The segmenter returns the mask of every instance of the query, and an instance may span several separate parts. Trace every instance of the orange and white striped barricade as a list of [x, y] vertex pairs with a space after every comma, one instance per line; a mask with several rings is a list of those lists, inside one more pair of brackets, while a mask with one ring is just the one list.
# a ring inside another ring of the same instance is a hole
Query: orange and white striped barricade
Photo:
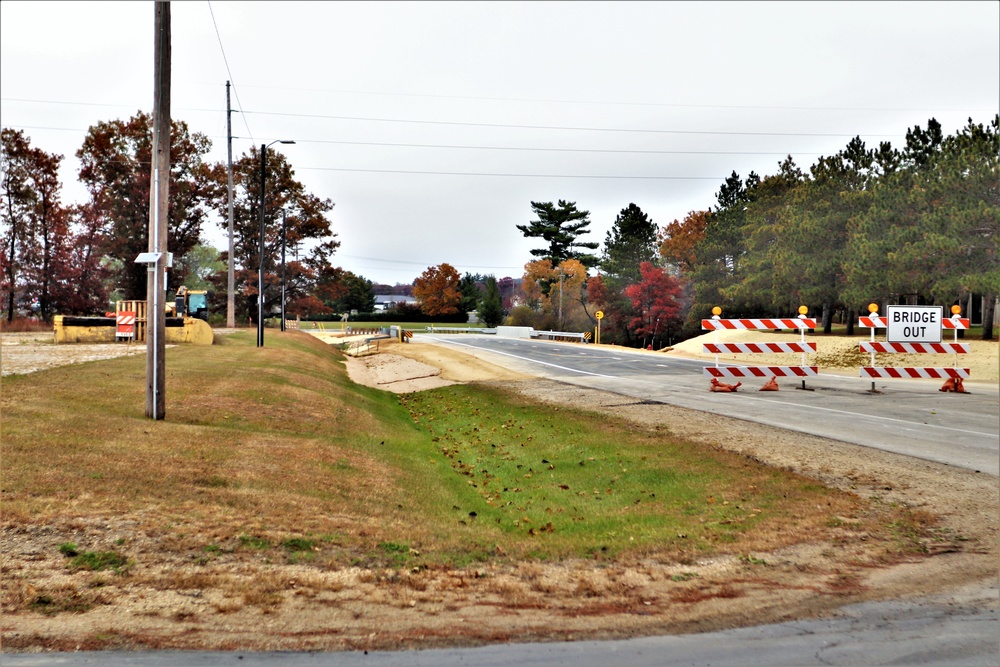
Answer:
[[[801, 315], [791, 318], [736, 319], [721, 319], [718, 313], [722, 311], [716, 308], [714, 318], [702, 320], [702, 329], [716, 331], [716, 342], [703, 344], [702, 353], [715, 355], [715, 367], [704, 367], [703, 373], [708, 378], [749, 378], [794, 377], [802, 380], [801, 388], [806, 389], [805, 378], [818, 376], [818, 367], [806, 365], [805, 354], [817, 352], [817, 343], [805, 341], [805, 330], [816, 328], [816, 321]], [[720, 366], [718, 354], [743, 354], [802, 353], [802, 362], [800, 366]], [[764, 330], [799, 329], [801, 336], [800, 342], [750, 342], [722, 343], [718, 341], [718, 331], [723, 330]]]
[[136, 313], [133, 311], [118, 311], [115, 313], [116, 321], [116, 339], [122, 338], [126, 338], [130, 340], [134, 339], [135, 335]]
[[[870, 328], [870, 340], [859, 342], [859, 352], [870, 354], [870, 366], [864, 366], [859, 369], [859, 377], [873, 379], [871, 393], [876, 393], [874, 379], [945, 379], [946, 383], [942, 391], [954, 391], [965, 394], [961, 381], [970, 377], [970, 368], [959, 368], [957, 355], [970, 353], [970, 344], [958, 342], [958, 331], [969, 329], [970, 319], [960, 317], [958, 313], [953, 314], [951, 318], [941, 318], [941, 329], [954, 331], [954, 342], [884, 342], [875, 340], [876, 329], [888, 329], [889, 320], [888, 316], [879, 316], [876, 310], [872, 310], [871, 315], [859, 317], [858, 326]], [[954, 354], [954, 362], [952, 367], [882, 367], [876, 365], [875, 354]]]

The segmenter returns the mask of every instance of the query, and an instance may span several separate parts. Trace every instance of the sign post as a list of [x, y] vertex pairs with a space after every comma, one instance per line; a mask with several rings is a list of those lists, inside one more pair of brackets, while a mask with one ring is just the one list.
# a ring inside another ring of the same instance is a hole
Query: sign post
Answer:
[[604, 315], [603, 311], [598, 310], [595, 314], [595, 318], [597, 319], [596, 340], [595, 343], [599, 345], [600, 343], [600, 332], [601, 320], [603, 319]]

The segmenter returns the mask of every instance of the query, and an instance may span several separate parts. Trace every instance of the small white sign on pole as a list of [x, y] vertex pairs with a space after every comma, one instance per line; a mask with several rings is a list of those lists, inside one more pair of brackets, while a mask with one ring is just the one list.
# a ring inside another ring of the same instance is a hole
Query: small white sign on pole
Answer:
[[942, 342], [943, 314], [943, 306], [924, 306], [890, 305], [887, 308], [887, 328], [886, 341], [892, 343], [938, 343]]

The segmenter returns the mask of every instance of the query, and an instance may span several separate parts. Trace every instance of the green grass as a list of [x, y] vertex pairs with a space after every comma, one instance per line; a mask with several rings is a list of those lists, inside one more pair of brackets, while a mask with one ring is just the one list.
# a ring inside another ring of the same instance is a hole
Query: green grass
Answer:
[[768, 533], [793, 517], [806, 517], [802, 505], [811, 499], [824, 505], [843, 503], [843, 498], [809, 481], [749, 462], [746, 458], [676, 440], [656, 430], [643, 430], [622, 421], [557, 407], [535, 405], [495, 391], [467, 386], [456, 386], [401, 397], [414, 422], [426, 430], [435, 446], [426, 456], [444, 469], [440, 479], [465, 501], [452, 507], [452, 520], [462, 525], [475, 525], [508, 550], [541, 558], [576, 556], [612, 557], [618, 554], [660, 550], [706, 553], [741, 541], [761, 527]]
[[[165, 556], [186, 558], [212, 544], [213, 557], [237, 553], [248, 558], [287, 559], [316, 566], [461, 566], [495, 559], [656, 557], [679, 560], [715, 553], [756, 553], [837, 531], [830, 517], [867, 516], [859, 499], [732, 453], [679, 440], [665, 430], [647, 429], [597, 414], [532, 404], [514, 394], [478, 386], [458, 386], [403, 396], [355, 385], [346, 376], [340, 352], [300, 332], [269, 332], [264, 349], [256, 348], [254, 331], [241, 331], [210, 347], [178, 346], [167, 351], [166, 420], [144, 418], [145, 359], [127, 357], [4, 378], [3, 415], [4, 507], [6, 524], [51, 524], [106, 517], [127, 521], [160, 540], [145, 553], [129, 553], [140, 563]], [[98, 569], [100, 553], [114, 551], [109, 543], [91, 546], [94, 561], [78, 565]], [[887, 519], [865, 524], [873, 538], [889, 524]]]

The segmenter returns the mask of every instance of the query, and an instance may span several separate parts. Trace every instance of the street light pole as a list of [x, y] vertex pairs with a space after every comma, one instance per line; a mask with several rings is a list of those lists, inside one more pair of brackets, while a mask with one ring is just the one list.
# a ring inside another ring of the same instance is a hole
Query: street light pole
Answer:
[[294, 144], [293, 140], [275, 140], [268, 144], [261, 144], [261, 151], [260, 189], [259, 250], [258, 289], [258, 320], [257, 347], [264, 347], [264, 328], [263, 324], [264, 304], [264, 265], [265, 243], [265, 181], [267, 148], [275, 143]]

